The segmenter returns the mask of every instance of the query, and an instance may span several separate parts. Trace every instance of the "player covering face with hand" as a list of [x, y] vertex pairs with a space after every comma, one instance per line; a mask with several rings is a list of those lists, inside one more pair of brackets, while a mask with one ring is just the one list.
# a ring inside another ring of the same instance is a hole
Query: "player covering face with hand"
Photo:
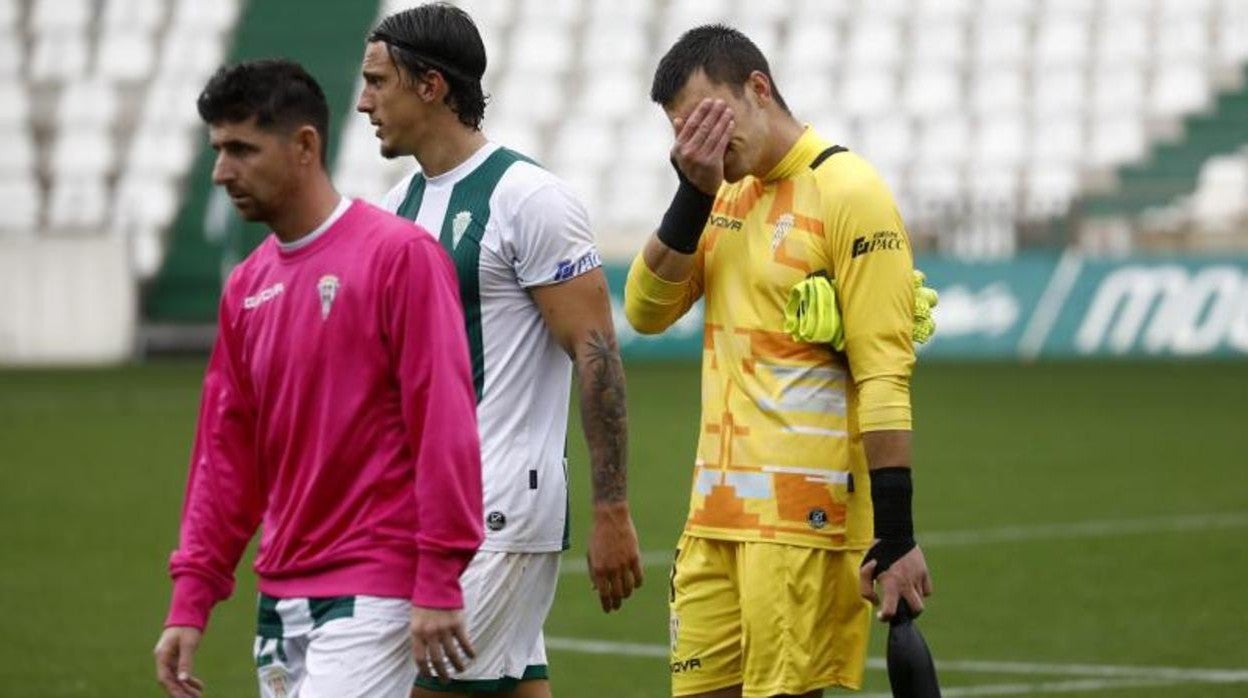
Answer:
[[[672, 692], [680, 696], [819, 696], [825, 687], [860, 687], [870, 618], [868, 600], [880, 602], [879, 618], [890, 619], [902, 598], [919, 611], [932, 585], [911, 524], [911, 421], [909, 393], [916, 311], [914, 274], [908, 236], [886, 184], [866, 161], [794, 119], [773, 81], [766, 59], [744, 34], [717, 24], [690, 30], [662, 57], [650, 95], [667, 113], [677, 138], [671, 153], [681, 184], [657, 231], [631, 265], [626, 290], [626, 315], [638, 332], [661, 333], [702, 297], [706, 316], [702, 378], [703, 405], [689, 514], [674, 563], [670, 600]], [[819, 322], [803, 322], [797, 312], [831, 302], [841, 335]], [[818, 277], [827, 280], [828, 289], [801, 290]]]

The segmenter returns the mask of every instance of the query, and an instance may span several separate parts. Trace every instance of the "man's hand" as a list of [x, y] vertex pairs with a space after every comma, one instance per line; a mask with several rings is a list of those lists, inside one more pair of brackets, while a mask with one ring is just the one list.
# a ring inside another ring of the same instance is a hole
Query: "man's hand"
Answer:
[[[922, 551], [916, 546], [895, 561], [877, 576], [874, 572], [880, 563], [880, 559], [872, 559], [860, 568], [860, 592], [863, 597], [880, 607], [876, 618], [886, 623], [891, 620], [896, 611], [899, 598], [904, 598], [916, 618], [924, 608], [923, 598], [931, 595], [933, 591], [932, 583]], [[882, 590], [882, 600], [874, 588], [877, 581]]]
[[163, 631], [154, 650], [157, 680], [167, 695], [173, 698], [200, 698], [204, 688], [202, 682], [193, 676], [193, 657], [202, 636], [202, 631], [194, 627], [170, 626]]
[[588, 567], [593, 585], [599, 596], [603, 611], [608, 613], [621, 607], [624, 599], [629, 598], [634, 589], [642, 586], [643, 576], [637, 536], [626, 502], [596, 504], [592, 531], [587, 556]]
[[672, 121], [677, 131], [676, 141], [671, 151], [671, 158], [681, 174], [699, 190], [708, 195], [715, 197], [724, 178], [724, 156], [735, 126], [734, 114], [723, 100], [712, 100], [708, 98], [702, 100], [687, 118], [677, 118]]
[[410, 629], [413, 642], [413, 655], [420, 675], [426, 677], [436, 676], [443, 680], [451, 679], [451, 667], [456, 671], [463, 671], [469, 659], [475, 658], [475, 653], [468, 640], [461, 611], [413, 607], [411, 612]]

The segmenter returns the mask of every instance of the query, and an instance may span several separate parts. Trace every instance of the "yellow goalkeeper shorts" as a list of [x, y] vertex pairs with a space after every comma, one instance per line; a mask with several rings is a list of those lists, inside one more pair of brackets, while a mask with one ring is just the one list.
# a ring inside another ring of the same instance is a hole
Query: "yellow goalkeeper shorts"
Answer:
[[871, 616], [869, 603], [858, 594], [858, 571], [864, 551], [834, 551], [772, 543], [714, 540], [684, 535], [680, 541], [670, 579], [670, 626], [672, 687], [674, 696], [688, 696], [741, 684], [745, 698], [804, 693], [833, 686], [854, 689], [861, 687]]

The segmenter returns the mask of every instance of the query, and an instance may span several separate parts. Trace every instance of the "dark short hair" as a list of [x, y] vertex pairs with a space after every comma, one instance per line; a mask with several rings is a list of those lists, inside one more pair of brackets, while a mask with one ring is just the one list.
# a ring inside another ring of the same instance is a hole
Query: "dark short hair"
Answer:
[[772, 95], [779, 106], [787, 112], [788, 108], [776, 85], [766, 58], [758, 47], [739, 30], [721, 24], [711, 24], [697, 27], [684, 33], [662, 58], [656, 70], [651, 89], [651, 99], [662, 106], [669, 106], [686, 84], [695, 70], [702, 69], [713, 83], [728, 85], [736, 94], [740, 94], [751, 73], [757, 70], [767, 76], [772, 85]]
[[368, 42], [384, 42], [393, 61], [414, 79], [431, 70], [438, 71], [449, 86], [445, 102], [464, 125], [478, 130], [484, 117], [486, 101], [481, 82], [486, 69], [487, 59], [484, 44], [475, 23], [465, 11], [447, 3], [437, 2], [422, 5], [388, 16], [369, 34]]
[[298, 63], [285, 59], [259, 59], [221, 67], [211, 78], [198, 97], [197, 106], [201, 118], [208, 124], [243, 122], [255, 117], [257, 127], [266, 130], [280, 130], [288, 132], [305, 125], [315, 127], [322, 144], [320, 158], [322, 165], [326, 164], [329, 139], [329, 108], [323, 90], [314, 78]]

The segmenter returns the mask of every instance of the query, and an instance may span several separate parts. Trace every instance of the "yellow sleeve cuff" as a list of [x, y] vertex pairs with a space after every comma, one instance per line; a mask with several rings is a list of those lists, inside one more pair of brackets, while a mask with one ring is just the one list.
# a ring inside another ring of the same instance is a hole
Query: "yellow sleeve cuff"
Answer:
[[655, 334], [661, 332], [678, 319], [690, 307], [691, 281], [673, 282], [664, 280], [653, 272], [644, 261], [643, 254], [638, 254], [632, 262], [626, 282], [624, 304], [625, 314], [634, 329], [643, 334]]
[[871, 378], [862, 381], [858, 384], [859, 420], [860, 431], [912, 430], [912, 419], [908, 380], [902, 377], [885, 375]]

